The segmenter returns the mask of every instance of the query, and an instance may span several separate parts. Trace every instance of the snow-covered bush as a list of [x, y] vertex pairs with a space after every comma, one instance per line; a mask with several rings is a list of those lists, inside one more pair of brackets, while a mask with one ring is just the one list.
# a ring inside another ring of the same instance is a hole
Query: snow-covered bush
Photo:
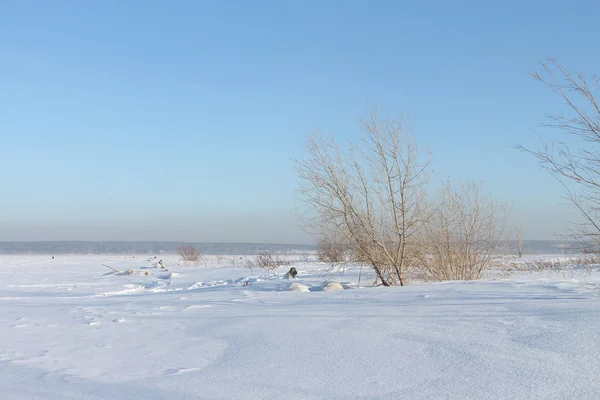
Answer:
[[292, 283], [289, 287], [289, 291], [305, 292], [309, 292], [310, 291], [308, 286], [305, 285], [300, 283]]

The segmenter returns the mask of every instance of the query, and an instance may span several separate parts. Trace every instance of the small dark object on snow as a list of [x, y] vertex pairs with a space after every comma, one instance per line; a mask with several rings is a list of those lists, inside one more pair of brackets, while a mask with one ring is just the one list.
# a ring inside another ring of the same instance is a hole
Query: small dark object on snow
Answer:
[[291, 267], [288, 273], [292, 278], [295, 278], [296, 277], [298, 273], [295, 267]]

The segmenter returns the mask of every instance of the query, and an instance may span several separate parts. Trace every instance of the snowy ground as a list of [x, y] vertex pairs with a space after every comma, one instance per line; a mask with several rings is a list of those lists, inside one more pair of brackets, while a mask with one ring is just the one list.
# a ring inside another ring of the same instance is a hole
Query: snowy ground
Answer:
[[[0, 256], [0, 399], [508, 399], [600, 399], [600, 289], [600, 273], [597, 269], [550, 272], [521, 272], [506, 279], [473, 282], [421, 283], [401, 288], [356, 288], [358, 269], [332, 274], [322, 265], [296, 262], [300, 282], [311, 288], [309, 293], [287, 291], [291, 282], [281, 278], [286, 269], [273, 273], [255, 270], [248, 287], [242, 286], [251, 273], [247, 268], [232, 268], [228, 257], [199, 267], [177, 265], [176, 257], [164, 258], [168, 273], [153, 268], [154, 259], [115, 256], [9, 256]], [[336, 278], [348, 290], [322, 291], [323, 281]], [[123, 271], [133, 269], [133, 275], [115, 275], [101, 263]], [[369, 282], [363, 270], [362, 283]]]

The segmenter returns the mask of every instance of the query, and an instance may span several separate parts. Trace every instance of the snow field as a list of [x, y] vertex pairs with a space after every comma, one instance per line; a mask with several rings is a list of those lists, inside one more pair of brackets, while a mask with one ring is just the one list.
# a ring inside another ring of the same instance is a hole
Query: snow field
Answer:
[[[417, 283], [401, 288], [357, 287], [359, 268], [350, 268], [343, 273], [327, 271], [328, 265], [295, 262], [299, 279], [281, 279], [288, 267], [272, 272], [234, 268], [213, 258], [200, 266], [185, 266], [174, 256], [162, 258], [168, 272], [152, 267], [157, 260], [147, 257], [95, 256], [0, 256], [0, 392], [3, 399], [452, 399], [600, 399], [600, 318], [599, 297], [600, 272], [596, 269], [532, 272], [520, 271], [505, 279], [464, 282]], [[106, 264], [120, 271], [134, 270], [133, 274], [117, 275], [101, 264]], [[361, 286], [374, 281], [363, 268]], [[344, 291], [326, 291], [336, 281]], [[290, 290], [292, 286], [302, 287], [310, 293]]]

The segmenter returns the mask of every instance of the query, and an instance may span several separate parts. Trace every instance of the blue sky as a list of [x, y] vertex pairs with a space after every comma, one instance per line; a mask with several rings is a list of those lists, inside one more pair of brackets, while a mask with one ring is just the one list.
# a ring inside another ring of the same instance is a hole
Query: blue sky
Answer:
[[297, 183], [291, 158], [302, 156], [304, 140], [315, 128], [340, 139], [358, 139], [357, 121], [375, 103], [383, 114], [407, 113], [413, 120], [417, 142], [433, 150], [434, 179], [481, 180], [492, 195], [515, 204], [514, 218], [522, 222], [526, 239], [542, 239], [561, 232], [578, 215], [563, 203], [561, 187], [526, 155], [509, 147], [514, 142], [536, 147], [544, 114], [561, 110], [561, 102], [528, 75], [545, 56], [557, 57], [565, 66], [587, 73], [600, 72], [600, 54], [598, 50], [600, 1], [503, 1], [336, 2], [320, 1], [19, 1], [0, 2], [0, 240], [109, 240], [238, 241], [299, 243], [311, 240], [299, 229], [295, 215]]

